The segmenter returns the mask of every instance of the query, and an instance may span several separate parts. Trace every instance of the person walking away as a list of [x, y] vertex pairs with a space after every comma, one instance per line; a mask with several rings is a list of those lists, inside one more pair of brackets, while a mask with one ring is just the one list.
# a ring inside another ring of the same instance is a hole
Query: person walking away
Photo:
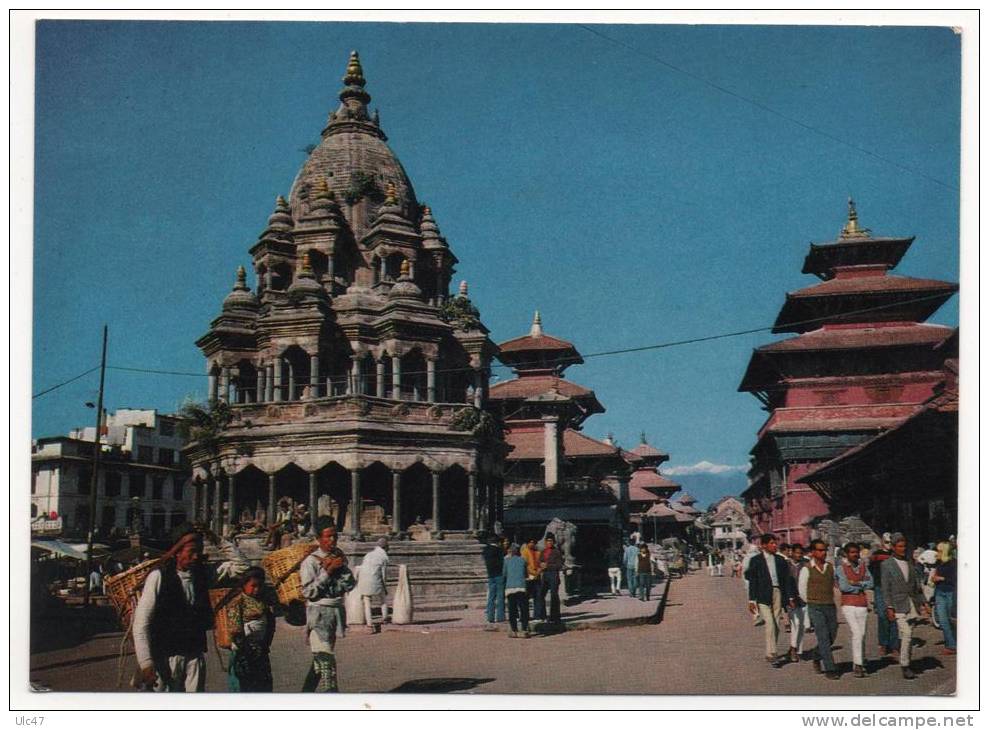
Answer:
[[503, 550], [495, 536], [490, 536], [486, 540], [482, 550], [482, 556], [485, 563], [487, 575], [487, 593], [486, 616], [487, 623], [486, 630], [496, 630], [495, 622], [503, 623], [505, 619], [505, 580], [503, 572], [505, 555]]
[[924, 601], [920, 577], [911, 564], [907, 551], [906, 539], [901, 533], [895, 533], [891, 539], [893, 550], [892, 557], [882, 564], [882, 583], [887, 619], [896, 622], [900, 637], [899, 661], [904, 679], [914, 679], [916, 675], [911, 666], [911, 657], [912, 621], [918, 617], [918, 610], [926, 616], [930, 611]]
[[345, 594], [354, 588], [356, 582], [347, 564], [346, 558], [337, 546], [337, 531], [330, 516], [323, 515], [317, 518], [315, 528], [317, 532], [318, 548], [303, 560], [300, 569], [301, 590], [306, 603], [306, 633], [313, 659], [302, 689], [303, 692], [338, 692], [335, 646], [338, 624], [342, 619], [342, 607]]
[[844, 557], [837, 571], [838, 584], [841, 595], [842, 612], [851, 632], [854, 677], [861, 678], [866, 676], [864, 660], [866, 625], [868, 614], [868, 604], [866, 590], [873, 589], [873, 580], [864, 561], [860, 559], [860, 545], [850, 542], [843, 547]]
[[746, 575], [748, 582], [750, 612], [759, 614], [765, 623], [765, 659], [770, 662], [777, 662], [777, 645], [779, 637], [781, 614], [784, 606], [793, 607], [795, 604], [789, 568], [785, 560], [777, 554], [778, 543], [775, 535], [768, 533], [759, 538], [762, 549], [761, 554], [751, 560]]
[[608, 567], [609, 585], [611, 594], [616, 596], [620, 595], [620, 591], [622, 570], [622, 561], [623, 551], [621, 547], [614, 544], [608, 549]]
[[560, 574], [564, 566], [562, 553], [555, 545], [555, 535], [547, 534], [544, 542], [545, 546], [540, 559], [541, 576], [540, 601], [545, 616], [545, 596], [549, 591], [550, 607], [548, 622], [552, 624], [561, 624], [559, 589]]
[[799, 576], [798, 589], [800, 598], [807, 604], [810, 621], [814, 628], [817, 641], [813, 663], [815, 670], [819, 672], [824, 671], [828, 679], [838, 680], [840, 676], [833, 659], [832, 647], [837, 631], [837, 615], [834, 599], [835, 573], [833, 565], [827, 562], [827, 545], [821, 540], [813, 540], [810, 544], [811, 561], [802, 568]]
[[275, 618], [272, 606], [276, 600], [265, 588], [265, 573], [261, 567], [251, 567], [241, 577], [240, 595], [226, 606], [226, 616], [232, 642], [228, 676], [228, 685], [231, 692], [273, 692], [273, 683], [270, 658], [270, 650], [275, 630]]
[[532, 616], [538, 620], [544, 619], [544, 613], [541, 609], [539, 590], [541, 581], [540, 552], [537, 547], [536, 538], [531, 537], [521, 549], [520, 554], [526, 562], [527, 570], [527, 595], [532, 601], [533, 612]]
[[955, 631], [951, 624], [956, 612], [957, 561], [954, 555], [949, 554], [948, 559], [937, 566], [932, 576], [932, 581], [935, 587], [934, 597], [935, 601], [935, 610], [944, 638], [944, 647], [941, 654], [951, 655], [956, 653], [956, 642]]
[[[356, 589], [362, 597], [366, 625], [369, 633], [380, 632], [381, 628], [387, 621], [388, 613], [386, 579], [386, 571], [389, 559], [387, 554], [388, 540], [385, 536], [376, 541], [376, 546], [363, 558], [358, 576]], [[381, 624], [376, 628], [372, 620], [372, 601], [380, 601], [381, 607]]]
[[636, 594], [636, 569], [638, 557], [638, 548], [635, 542], [631, 542], [625, 546], [623, 554], [626, 577], [627, 588], [629, 592], [629, 596], [634, 597]]
[[[747, 596], [749, 591], [749, 581], [746, 575], [751, 564], [752, 559], [756, 556], [762, 553], [754, 544], [750, 544], [747, 552], [741, 563], [741, 575], [745, 583], [745, 591]], [[765, 624], [759, 612], [754, 612], [752, 615], [753, 626], [756, 627]]]
[[877, 635], [880, 656], [890, 656], [897, 659], [899, 655], [899, 634], [896, 622], [888, 620], [882, 585], [882, 575], [881, 568], [884, 562], [890, 558], [892, 554], [888, 533], [883, 536], [883, 543], [873, 551], [869, 564], [874, 584], [874, 605], [877, 622]]
[[508, 604], [508, 615], [510, 626], [510, 636], [515, 639], [520, 636], [518, 629], [520, 621], [524, 638], [530, 638], [527, 586], [528, 567], [526, 561], [520, 554], [520, 549], [517, 544], [513, 544], [510, 549], [510, 554], [503, 559], [504, 589]]
[[652, 585], [652, 559], [647, 544], [643, 543], [639, 547], [636, 569], [637, 577], [637, 584], [640, 601], [649, 601]]
[[[806, 605], [799, 595], [794, 595], [794, 606], [789, 607], [788, 614], [791, 629], [790, 638], [789, 660], [797, 663], [804, 650], [804, 639], [807, 627], [809, 623], [808, 610]], [[798, 584], [800, 570], [805, 566], [807, 561], [804, 557], [804, 546], [798, 543], [791, 546], [791, 557], [789, 561], [789, 570], [793, 587]]]
[[133, 633], [136, 656], [143, 684], [157, 691], [178, 692], [204, 692], [206, 678], [205, 657], [207, 646], [206, 632], [213, 626], [213, 614], [208, 598], [209, 583], [206, 568], [202, 563], [203, 536], [186, 522], [175, 531], [173, 547], [165, 554], [159, 566], [147, 576], [133, 618]]

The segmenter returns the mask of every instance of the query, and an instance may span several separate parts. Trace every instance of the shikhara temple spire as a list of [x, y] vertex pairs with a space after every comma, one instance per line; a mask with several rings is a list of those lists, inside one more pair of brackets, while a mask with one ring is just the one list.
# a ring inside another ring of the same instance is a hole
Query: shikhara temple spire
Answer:
[[536, 310], [534, 316], [532, 325], [530, 331], [530, 337], [539, 337], [543, 335], [542, 326], [540, 314], [538, 310]]
[[378, 127], [377, 113], [373, 117], [369, 114], [368, 107], [371, 97], [365, 89], [366, 81], [357, 50], [351, 52], [343, 79], [344, 87], [339, 93], [340, 105], [336, 111], [330, 114], [329, 123], [323, 131], [324, 136], [339, 131], [364, 131], [383, 137]]
[[848, 219], [846, 225], [841, 229], [840, 239], [843, 240], [859, 238], [868, 238], [870, 235], [870, 230], [865, 228], [860, 228], [858, 224], [858, 216], [854, 200], [850, 196], [848, 199]]

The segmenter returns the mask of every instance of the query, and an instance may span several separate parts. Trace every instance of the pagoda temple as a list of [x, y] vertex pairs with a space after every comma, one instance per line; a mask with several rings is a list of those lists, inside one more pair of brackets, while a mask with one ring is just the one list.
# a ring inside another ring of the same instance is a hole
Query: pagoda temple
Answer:
[[588, 417], [605, 411], [593, 391], [563, 377], [566, 368], [584, 362], [574, 344], [543, 332], [541, 316], [536, 312], [528, 334], [499, 344], [499, 359], [514, 370], [515, 378], [492, 385], [488, 398], [489, 408], [503, 424], [507, 451], [503, 479], [505, 532], [519, 540], [540, 535], [554, 517], [578, 526], [574, 558], [586, 581], [606, 580], [607, 547], [617, 547], [631, 520], [641, 520], [631, 512], [638, 506], [630, 500], [641, 493], [650, 504], [679, 487], [656, 473], [656, 467], [669, 456], [644, 443], [629, 453], [607, 440], [597, 440], [580, 432]]
[[777, 333], [792, 332], [798, 336], [756, 348], [738, 390], [754, 394], [769, 413], [751, 453], [750, 485], [743, 495], [756, 532], [776, 532], [786, 541], [807, 541], [820, 518], [854, 510], [866, 514], [874, 496], [866, 490], [843, 497], [840, 507], [832, 503], [832, 494], [804, 477], [830, 461], [910, 419], [945, 383], [945, 361], [957, 357], [957, 329], [923, 322], [959, 289], [955, 283], [890, 275], [913, 242], [913, 237], [878, 237], [860, 226], [854, 202], [849, 200], [847, 222], [836, 241], [811, 245], [802, 272], [820, 277], [822, 282], [789, 294], [772, 330]]
[[350, 554], [365, 554], [379, 535], [393, 536], [392, 562], [408, 564], [418, 601], [483, 596], [485, 575], [475, 534], [500, 508], [500, 439], [496, 429], [477, 428], [491, 418], [483, 410], [491, 361], [496, 351], [463, 282], [456, 297], [448, 294], [456, 260], [429, 207], [419, 201], [403, 167], [388, 145], [377, 114], [369, 113], [365, 77], [357, 52], [351, 53], [337, 107], [330, 113], [319, 144], [312, 150], [292, 184], [288, 197], [278, 197], [268, 222], [249, 252], [257, 285], [249, 287], [244, 266], [238, 268], [234, 286], [207, 332], [197, 342], [206, 359], [210, 403], [224, 403], [228, 418], [214, 440], [194, 442], [187, 451], [199, 481], [199, 517], [208, 517], [217, 533], [232, 531], [241, 514], [263, 512], [272, 525], [278, 501], [286, 497], [307, 505], [311, 515], [331, 515], [344, 536], [340, 546]]

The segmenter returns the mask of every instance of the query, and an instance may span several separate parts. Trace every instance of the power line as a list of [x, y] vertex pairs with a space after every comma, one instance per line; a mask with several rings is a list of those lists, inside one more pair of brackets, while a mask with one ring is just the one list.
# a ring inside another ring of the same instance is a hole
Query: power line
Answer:
[[37, 393], [32, 396], [32, 400], [60, 388], [77, 380], [100, 368], [100, 364], [93, 367], [65, 381]]
[[[581, 356], [585, 359], [609, 356], [654, 350], [723, 339], [773, 330], [778, 326], [774, 324], [747, 329], [658, 343], [597, 352]], [[944, 298], [945, 293], [938, 293], [850, 311], [837, 315], [829, 315], [785, 323], [779, 326], [790, 328], [822, 323], [927, 301]], [[185, 376], [194, 377], [208, 377], [209, 373], [117, 366], [108, 366], [108, 369], [141, 373]], [[510, 369], [521, 367], [544, 365], [542, 361], [507, 365], [493, 362], [490, 367]], [[435, 369], [435, 373], [452, 373], [473, 372], [473, 368], [468, 367], [442, 368]], [[406, 375], [426, 375], [429, 371], [402, 371]], [[340, 380], [344, 380], [349, 376], [349, 372], [341, 374]], [[546, 366], [554, 365], [550, 360]], [[98, 368], [94, 368], [86, 372], [91, 372]]]
[[958, 187], [915, 169], [884, 157], [870, 150], [836, 136], [824, 130], [813, 126], [764, 104], [675, 65], [661, 58], [583, 24], [576, 24], [581, 28], [605, 40], [651, 60], [734, 98], [745, 102], [759, 109], [837, 143], [904, 171], [924, 178], [949, 190], [958, 191]]

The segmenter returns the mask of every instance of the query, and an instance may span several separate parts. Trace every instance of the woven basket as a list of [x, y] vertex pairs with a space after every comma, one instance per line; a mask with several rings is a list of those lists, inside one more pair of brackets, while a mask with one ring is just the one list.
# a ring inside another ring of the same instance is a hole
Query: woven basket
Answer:
[[232, 605], [236, 605], [236, 601], [240, 600], [241, 595], [239, 586], [234, 588], [209, 589], [209, 599], [215, 617], [214, 628], [214, 638], [218, 647], [226, 649], [230, 648], [232, 640], [227, 614], [227, 608]]
[[141, 590], [147, 577], [161, 562], [157, 559], [152, 559], [144, 562], [124, 572], [104, 578], [104, 591], [117, 614], [123, 628], [127, 629], [130, 625], [133, 613], [141, 594]]
[[271, 552], [262, 560], [262, 564], [276, 590], [279, 602], [286, 606], [293, 602], [302, 600], [301, 583], [299, 568], [304, 559], [318, 548], [318, 543], [312, 543], [300, 542], [285, 548]]

